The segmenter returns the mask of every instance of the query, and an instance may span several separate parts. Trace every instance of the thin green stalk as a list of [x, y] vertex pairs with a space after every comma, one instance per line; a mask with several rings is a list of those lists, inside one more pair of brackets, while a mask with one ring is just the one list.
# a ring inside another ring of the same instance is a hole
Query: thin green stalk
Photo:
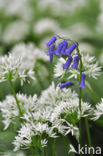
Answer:
[[46, 156], [46, 147], [44, 147], [43, 150], [43, 156]]
[[[82, 61], [81, 57], [78, 46], [77, 47], [77, 52], [79, 57], [80, 63], [80, 75], [79, 84], [81, 82], [82, 70]], [[82, 147], [82, 125], [81, 120], [80, 118], [79, 124], [80, 138], [79, 139], [81, 147]], [[81, 113], [81, 109], [82, 95], [82, 88], [79, 87], [79, 109]]]
[[36, 147], [35, 150], [35, 156], [40, 156], [38, 147]]
[[[85, 123], [87, 134], [88, 139], [88, 143], [90, 147], [92, 146], [91, 139], [90, 132], [88, 124], [88, 121], [86, 117], [85, 119]], [[82, 59], [80, 54], [78, 46], [77, 47], [77, 51], [80, 61], [80, 79], [79, 83], [81, 82], [82, 68], [82, 64], [83, 66], [82, 61]], [[82, 94], [82, 88], [79, 88], [79, 107], [81, 113], [81, 108]], [[82, 130], [81, 125], [81, 119], [79, 123], [80, 137], [80, 145], [82, 145], [82, 140], [81, 131], [82, 133], [81, 128]], [[92, 152], [91, 155], [92, 156]]]
[[68, 138], [67, 140], [66, 136], [62, 135], [64, 136], [62, 136], [65, 148], [66, 153], [68, 156], [68, 140], [67, 142]]
[[12, 80], [11, 79], [9, 80], [12, 91], [13, 94], [16, 101], [17, 106], [19, 111], [20, 116], [22, 116], [22, 112], [20, 107], [19, 102], [17, 98], [17, 97], [14, 87]]
[[[92, 146], [91, 138], [90, 131], [88, 123], [88, 120], [89, 119], [85, 118], [85, 123], [87, 134], [89, 147], [93, 147]], [[93, 156], [93, 154], [91, 150], [90, 156]]]
[[52, 146], [52, 151], [53, 155], [51, 156], [56, 156], [56, 139], [54, 138]]

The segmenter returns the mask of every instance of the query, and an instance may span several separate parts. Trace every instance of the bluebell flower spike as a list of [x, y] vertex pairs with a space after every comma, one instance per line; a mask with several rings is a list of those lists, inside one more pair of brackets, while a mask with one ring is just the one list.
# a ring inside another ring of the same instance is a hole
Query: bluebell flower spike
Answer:
[[78, 70], [79, 58], [79, 56], [75, 56], [73, 64], [71, 68]]
[[55, 43], [57, 37], [55, 36], [54, 36], [47, 42], [46, 43], [46, 44], [49, 49], [51, 45]]
[[72, 62], [72, 57], [69, 57], [66, 62], [66, 63], [61, 66], [65, 69], [68, 69], [70, 66]]
[[69, 49], [66, 50], [65, 54], [71, 56], [72, 53], [77, 46], [77, 43], [73, 43], [69, 48]]
[[71, 86], [72, 85], [72, 81], [67, 81], [69, 82], [66, 82], [62, 84], [59, 85], [60, 89]]
[[85, 81], [86, 75], [83, 73], [82, 72], [81, 79], [80, 88], [86, 89], [84, 88], [86, 88]]

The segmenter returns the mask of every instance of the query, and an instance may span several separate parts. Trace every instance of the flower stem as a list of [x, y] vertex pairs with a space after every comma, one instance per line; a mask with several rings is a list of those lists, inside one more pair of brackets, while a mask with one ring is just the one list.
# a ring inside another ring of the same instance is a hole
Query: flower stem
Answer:
[[56, 156], [56, 139], [54, 137], [52, 147], [52, 151], [53, 155], [51, 156]]
[[[87, 134], [89, 147], [92, 147], [91, 137], [89, 128], [87, 116], [85, 119], [85, 123]], [[93, 154], [91, 150], [90, 156], [93, 156]]]
[[[92, 146], [91, 139], [90, 132], [88, 124], [88, 121], [86, 117], [85, 119], [85, 123], [87, 134], [88, 139], [88, 143], [90, 147]], [[77, 51], [80, 61], [80, 80], [79, 84], [81, 82], [82, 68], [82, 64], [83, 66], [82, 60], [78, 46], [77, 47]], [[82, 93], [82, 88], [79, 87], [79, 109], [81, 113], [81, 107]], [[82, 145], [82, 142], [81, 131], [82, 133], [81, 128], [82, 130], [81, 123], [81, 119], [79, 123], [80, 139], [80, 145]], [[92, 156], [92, 151], [90, 155]]]
[[[78, 46], [77, 47], [77, 52], [79, 57], [80, 63], [80, 75], [79, 84], [81, 82], [82, 68], [82, 61], [80, 53]], [[80, 138], [79, 139], [81, 147], [82, 147], [82, 129], [81, 118], [79, 122], [79, 126]], [[79, 105], [80, 115], [81, 113], [81, 108], [82, 94], [82, 88], [79, 87]]]
[[11, 79], [9, 80], [12, 91], [13, 94], [16, 101], [17, 106], [19, 111], [20, 116], [22, 116], [22, 112], [20, 107], [19, 102], [17, 98], [17, 97], [14, 87], [12, 80]]

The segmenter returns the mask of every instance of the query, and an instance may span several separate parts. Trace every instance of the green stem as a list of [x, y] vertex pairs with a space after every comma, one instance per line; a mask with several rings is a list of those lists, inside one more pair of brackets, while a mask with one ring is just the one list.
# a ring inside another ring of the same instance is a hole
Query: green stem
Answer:
[[54, 138], [52, 146], [52, 151], [53, 155], [51, 156], [56, 156], [56, 139]]
[[64, 136], [62, 136], [65, 148], [66, 154], [67, 156], [68, 154], [68, 138], [67, 140], [66, 136], [62, 135]]
[[9, 80], [12, 91], [13, 94], [16, 101], [17, 106], [19, 111], [20, 116], [22, 116], [22, 112], [20, 107], [19, 102], [17, 98], [17, 97], [14, 87], [12, 80], [11, 79]]
[[44, 147], [43, 150], [43, 156], [46, 156], [46, 147]]
[[[36, 147], [35, 150], [35, 156], [40, 156], [38, 147]], [[33, 152], [33, 154], [34, 154], [34, 153]]]
[[[93, 147], [92, 146], [91, 138], [90, 131], [88, 123], [88, 120], [89, 119], [85, 118], [85, 123], [87, 134], [89, 147]], [[93, 156], [92, 150], [90, 154], [92, 156]]]
[[[77, 52], [79, 57], [80, 63], [80, 76], [79, 83], [81, 83], [82, 69], [82, 61], [80, 53], [78, 46], [77, 47]], [[82, 125], [81, 120], [80, 118], [79, 124], [80, 138], [79, 139], [81, 147], [82, 147]], [[81, 114], [81, 109], [82, 95], [82, 88], [79, 87], [79, 108]]]
[[[88, 122], [87, 118], [85, 118], [85, 123], [87, 134], [88, 139], [88, 143], [90, 147], [92, 146], [90, 133], [89, 129]], [[82, 68], [83, 65], [82, 60], [78, 46], [77, 47], [77, 51], [80, 61], [80, 79], [79, 84], [81, 82]], [[81, 113], [81, 108], [82, 94], [82, 88], [79, 88], [79, 109]], [[80, 137], [80, 145], [82, 145], [82, 142], [81, 131], [82, 133], [81, 128], [82, 130], [81, 123], [81, 119], [79, 123]], [[91, 155], [92, 156], [92, 152]]]

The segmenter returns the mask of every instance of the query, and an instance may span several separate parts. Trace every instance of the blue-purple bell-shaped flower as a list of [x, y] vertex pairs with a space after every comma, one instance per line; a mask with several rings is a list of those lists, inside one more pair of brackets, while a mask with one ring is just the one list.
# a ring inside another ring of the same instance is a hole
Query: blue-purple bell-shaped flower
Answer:
[[69, 81], [67, 82], [66, 82], [62, 84], [59, 85], [60, 89], [64, 88], [65, 87], [71, 86], [73, 84], [71, 83], [73, 82]]
[[63, 47], [63, 42], [59, 43], [55, 52], [56, 55], [61, 56], [62, 56], [61, 53], [61, 51]]
[[61, 55], [65, 55], [65, 52], [68, 46], [68, 42], [66, 40], [65, 42], [64, 40], [63, 45], [61, 52]]
[[55, 43], [57, 37], [55, 36], [54, 36], [47, 42], [46, 43], [47, 47], [50, 48], [50, 46], [54, 43]]
[[79, 56], [75, 56], [73, 64], [71, 68], [76, 69], [77, 71], [78, 67], [79, 61]]
[[59, 43], [59, 45], [58, 45], [56, 50], [55, 53], [56, 55], [60, 56], [65, 55], [65, 52], [68, 46], [68, 42], [64, 40], [63, 42]]
[[50, 48], [48, 52], [47, 53], [48, 57], [49, 55], [50, 63], [52, 63], [53, 59], [54, 51], [55, 47], [54, 43]]
[[82, 72], [81, 79], [80, 88], [84, 88], [83, 89], [87, 86], [85, 86], [85, 81], [86, 75], [83, 73]]
[[61, 66], [65, 69], [68, 69], [69, 67], [72, 62], [72, 57], [70, 56], [67, 60], [65, 64], [64, 64]]
[[77, 46], [77, 43], [73, 43], [69, 48], [69, 49], [66, 50], [65, 54], [71, 56], [71, 55], [73, 51]]

